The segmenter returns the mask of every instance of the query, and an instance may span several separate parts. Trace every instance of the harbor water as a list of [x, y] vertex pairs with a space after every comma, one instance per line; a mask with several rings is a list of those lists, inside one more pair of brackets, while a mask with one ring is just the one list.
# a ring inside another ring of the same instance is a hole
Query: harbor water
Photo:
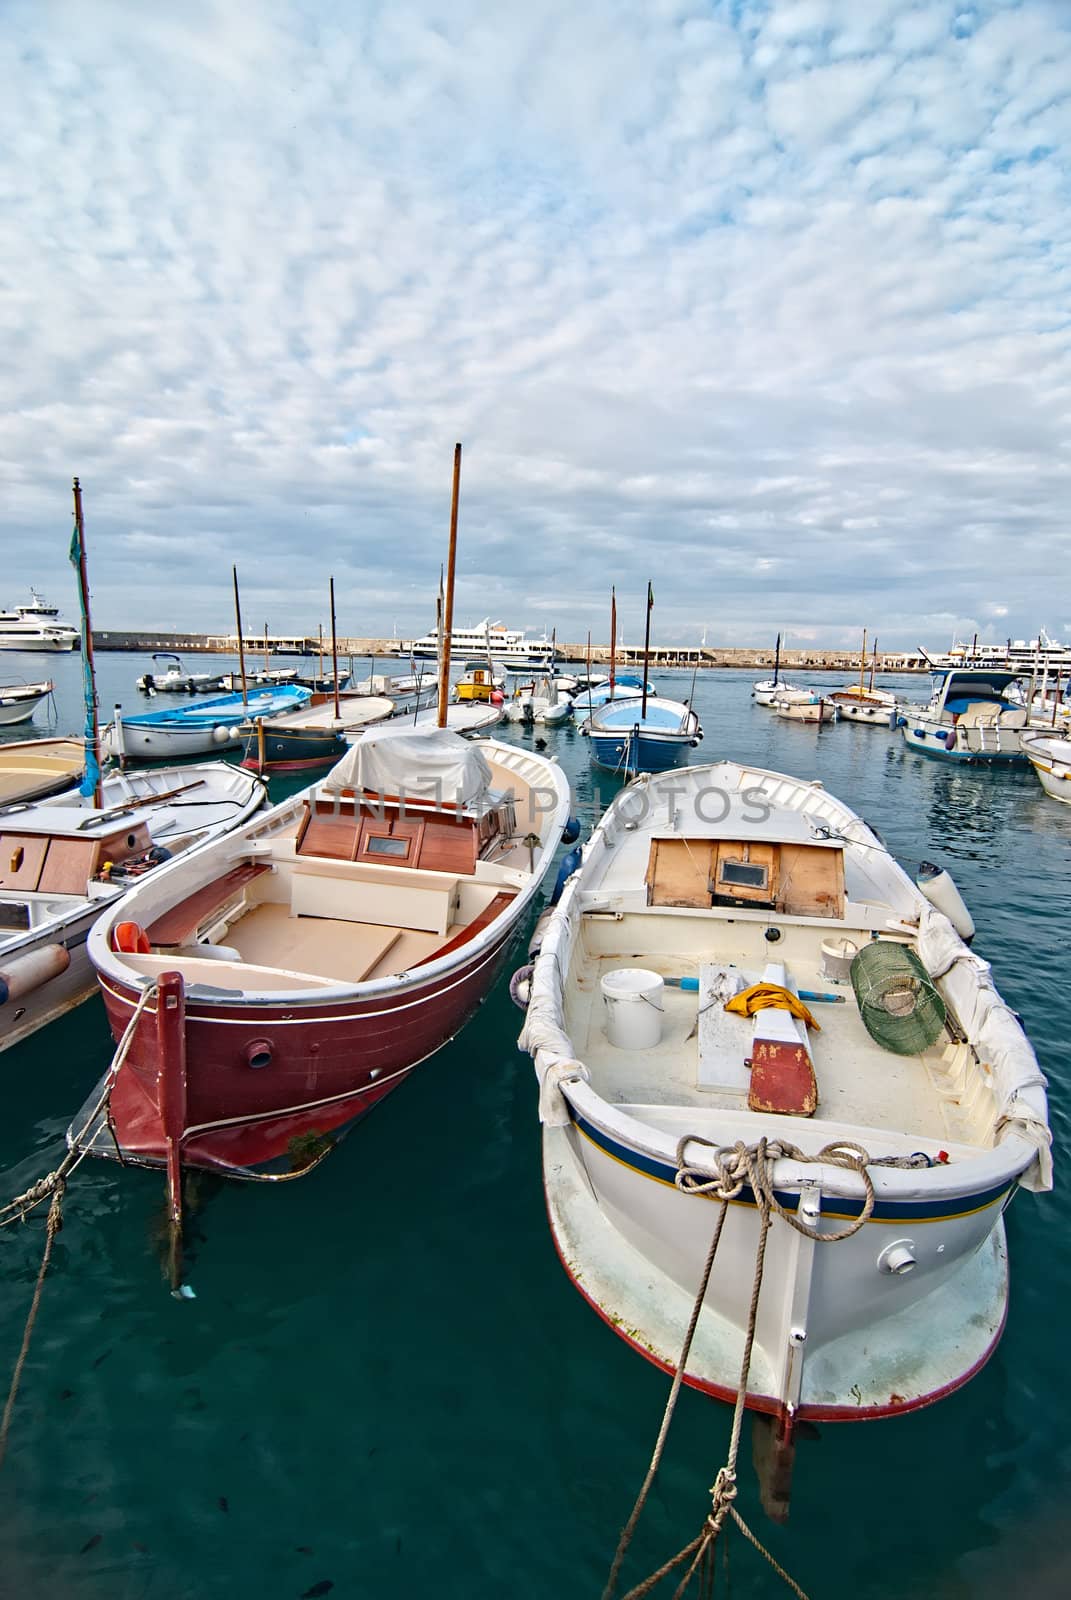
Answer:
[[[633, 1354], [585, 1305], [558, 1264], [544, 1215], [534, 1072], [515, 1046], [521, 1019], [502, 982], [462, 1035], [417, 1071], [306, 1179], [276, 1185], [189, 1181], [188, 1303], [170, 1297], [162, 1276], [163, 1177], [88, 1160], [72, 1179], [0, 1476], [0, 1594], [68, 1600], [287, 1600], [291, 1597], [596, 1600], [653, 1447], [670, 1380]], [[995, 1600], [1015, 1585], [1038, 1600], [1071, 1592], [1071, 1556], [1060, 1533], [1069, 1483], [1066, 1314], [1071, 1314], [1071, 1186], [1062, 1158], [1067, 1136], [1071, 810], [1045, 798], [1030, 767], [990, 770], [939, 763], [907, 750], [898, 734], [850, 723], [819, 727], [783, 721], [752, 704], [748, 674], [702, 672], [694, 696], [706, 736], [692, 763], [729, 757], [819, 780], [867, 819], [911, 872], [925, 858], [949, 868], [977, 922], [976, 946], [1025, 1024], [1049, 1078], [1058, 1185], [1051, 1195], [1018, 1194], [1007, 1215], [1012, 1285], [1007, 1330], [992, 1360], [963, 1390], [922, 1413], [870, 1424], [825, 1426], [798, 1447], [790, 1522], [776, 1527], [763, 1517], [744, 1439], [739, 1510], [813, 1600]], [[108, 1064], [113, 1046], [97, 998], [2, 1057], [1, 1197], [6, 1200], [58, 1163], [68, 1122]], [[729, 1409], [685, 1390], [624, 1577], [634, 1583], [699, 1532], [729, 1435]], [[42, 1254], [44, 1211], [0, 1234], [0, 1382], [6, 1391]], [[498, 736], [521, 743], [542, 739], [570, 775], [584, 832], [618, 785], [593, 767], [574, 727], [529, 730], [503, 724]], [[57, 677], [57, 732], [80, 730], [79, 659], [37, 656], [0, 661], [0, 672]], [[145, 706], [133, 685], [149, 658], [106, 654], [97, 659], [101, 706]], [[735, 1535], [731, 1541], [731, 1593], [738, 1597], [788, 1593], [762, 1559]], [[680, 698], [690, 691], [687, 673], [655, 673], [658, 691]], [[925, 699], [926, 679], [881, 680], [907, 697]]]

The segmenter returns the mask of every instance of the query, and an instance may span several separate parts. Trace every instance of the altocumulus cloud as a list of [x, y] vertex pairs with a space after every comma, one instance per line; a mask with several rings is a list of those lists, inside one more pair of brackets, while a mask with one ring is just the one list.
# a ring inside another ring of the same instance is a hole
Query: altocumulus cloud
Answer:
[[191, 0], [182, 8], [145, 7], [139, 0], [14, 0], [0, 39], [6, 225], [0, 233], [5, 358], [0, 375], [4, 595], [40, 582], [70, 605], [65, 555], [71, 473], [84, 481], [99, 625], [216, 627], [227, 622], [229, 563], [238, 561], [251, 618], [314, 630], [333, 571], [345, 632], [427, 627], [447, 523], [452, 442], [464, 440], [459, 614], [600, 635], [613, 579], [629, 637], [638, 636], [646, 577], [655, 578], [659, 637], [757, 641], [781, 626], [836, 643], [866, 623], [892, 646], [977, 627], [988, 638], [1053, 624], [1051, 579], [1067, 565], [1071, 12], [1050, 0], [588, 0], [501, 7], [486, 0], [400, 0], [356, 6], [319, 0]]

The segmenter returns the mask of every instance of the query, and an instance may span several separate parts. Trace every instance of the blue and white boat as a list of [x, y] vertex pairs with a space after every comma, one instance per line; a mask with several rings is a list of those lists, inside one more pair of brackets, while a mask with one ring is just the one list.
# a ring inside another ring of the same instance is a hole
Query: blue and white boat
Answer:
[[640, 696], [632, 699], [610, 702], [596, 709], [580, 729], [590, 738], [592, 759], [595, 764], [630, 778], [641, 772], [660, 772], [681, 764], [689, 748], [698, 745], [704, 734], [697, 715], [687, 704], [656, 695]]
[[976, 762], [1021, 762], [1025, 760], [1019, 737], [1028, 724], [1028, 709], [1017, 686], [1021, 673], [986, 667], [956, 669], [938, 669], [931, 674], [931, 700], [926, 707], [904, 707], [899, 718], [905, 743], [925, 754], [945, 760]]
[[261, 687], [248, 695], [232, 694], [124, 718], [119, 709], [103, 736], [104, 752], [120, 760], [151, 761], [203, 754], [241, 740], [240, 724], [254, 720], [265, 720], [308, 704], [312, 691], [296, 684]]

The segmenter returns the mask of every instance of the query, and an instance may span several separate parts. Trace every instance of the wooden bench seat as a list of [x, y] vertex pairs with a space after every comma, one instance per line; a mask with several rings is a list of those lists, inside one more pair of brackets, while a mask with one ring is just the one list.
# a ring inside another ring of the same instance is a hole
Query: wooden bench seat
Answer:
[[168, 948], [190, 943], [201, 925], [215, 912], [219, 911], [250, 882], [271, 869], [269, 862], [244, 863], [191, 894], [157, 918], [145, 929], [150, 945]]

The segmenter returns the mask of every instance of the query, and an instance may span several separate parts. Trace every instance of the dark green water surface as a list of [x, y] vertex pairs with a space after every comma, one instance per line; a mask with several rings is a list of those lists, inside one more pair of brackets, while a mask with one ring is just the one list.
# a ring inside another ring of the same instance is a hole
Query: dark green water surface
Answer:
[[[544, 1217], [534, 1073], [514, 1045], [520, 1021], [502, 983], [461, 1037], [421, 1068], [307, 1179], [285, 1185], [196, 1184], [188, 1275], [197, 1300], [171, 1299], [161, 1276], [162, 1177], [87, 1161], [73, 1178], [0, 1479], [0, 1594], [102, 1600], [428, 1596], [473, 1600], [510, 1596], [595, 1600], [652, 1448], [669, 1381], [635, 1355], [588, 1310], [559, 1267]], [[695, 691], [707, 738], [692, 760], [732, 757], [814, 778], [863, 814], [910, 869], [924, 856], [950, 867], [978, 923], [977, 950], [992, 962], [1003, 996], [1021, 1013], [1050, 1080], [1058, 1185], [1051, 1196], [1019, 1195], [1007, 1216], [1013, 1286], [1006, 1334], [993, 1360], [965, 1389], [926, 1412], [885, 1422], [827, 1427], [799, 1448], [791, 1520], [782, 1528], [764, 1521], [744, 1444], [740, 1509], [814, 1600], [1068, 1594], [1071, 1566], [1063, 1536], [1070, 1471], [1067, 1394], [1071, 1234], [1062, 1152], [1067, 1142], [1071, 809], [1045, 799], [1031, 771], [952, 768], [906, 751], [898, 736], [849, 723], [820, 729], [780, 721], [752, 705], [745, 674], [703, 673]], [[111, 1043], [98, 999], [3, 1056], [2, 1199], [57, 1163], [66, 1125], [110, 1060]], [[698, 1532], [728, 1439], [729, 1411], [686, 1390], [626, 1575], [634, 1581]], [[1, 1234], [0, 1388], [7, 1389], [43, 1245], [44, 1212]], [[616, 785], [589, 768], [586, 743], [570, 728], [545, 734], [572, 779], [584, 825]], [[7, 658], [5, 669], [58, 676], [59, 732], [78, 727], [77, 662]], [[739, 1538], [732, 1542], [732, 1595], [771, 1596], [788, 1592]], [[100, 657], [101, 703], [138, 701], [131, 687], [147, 658]], [[662, 692], [687, 694], [686, 675], [658, 674]], [[923, 699], [923, 679], [889, 683]]]

